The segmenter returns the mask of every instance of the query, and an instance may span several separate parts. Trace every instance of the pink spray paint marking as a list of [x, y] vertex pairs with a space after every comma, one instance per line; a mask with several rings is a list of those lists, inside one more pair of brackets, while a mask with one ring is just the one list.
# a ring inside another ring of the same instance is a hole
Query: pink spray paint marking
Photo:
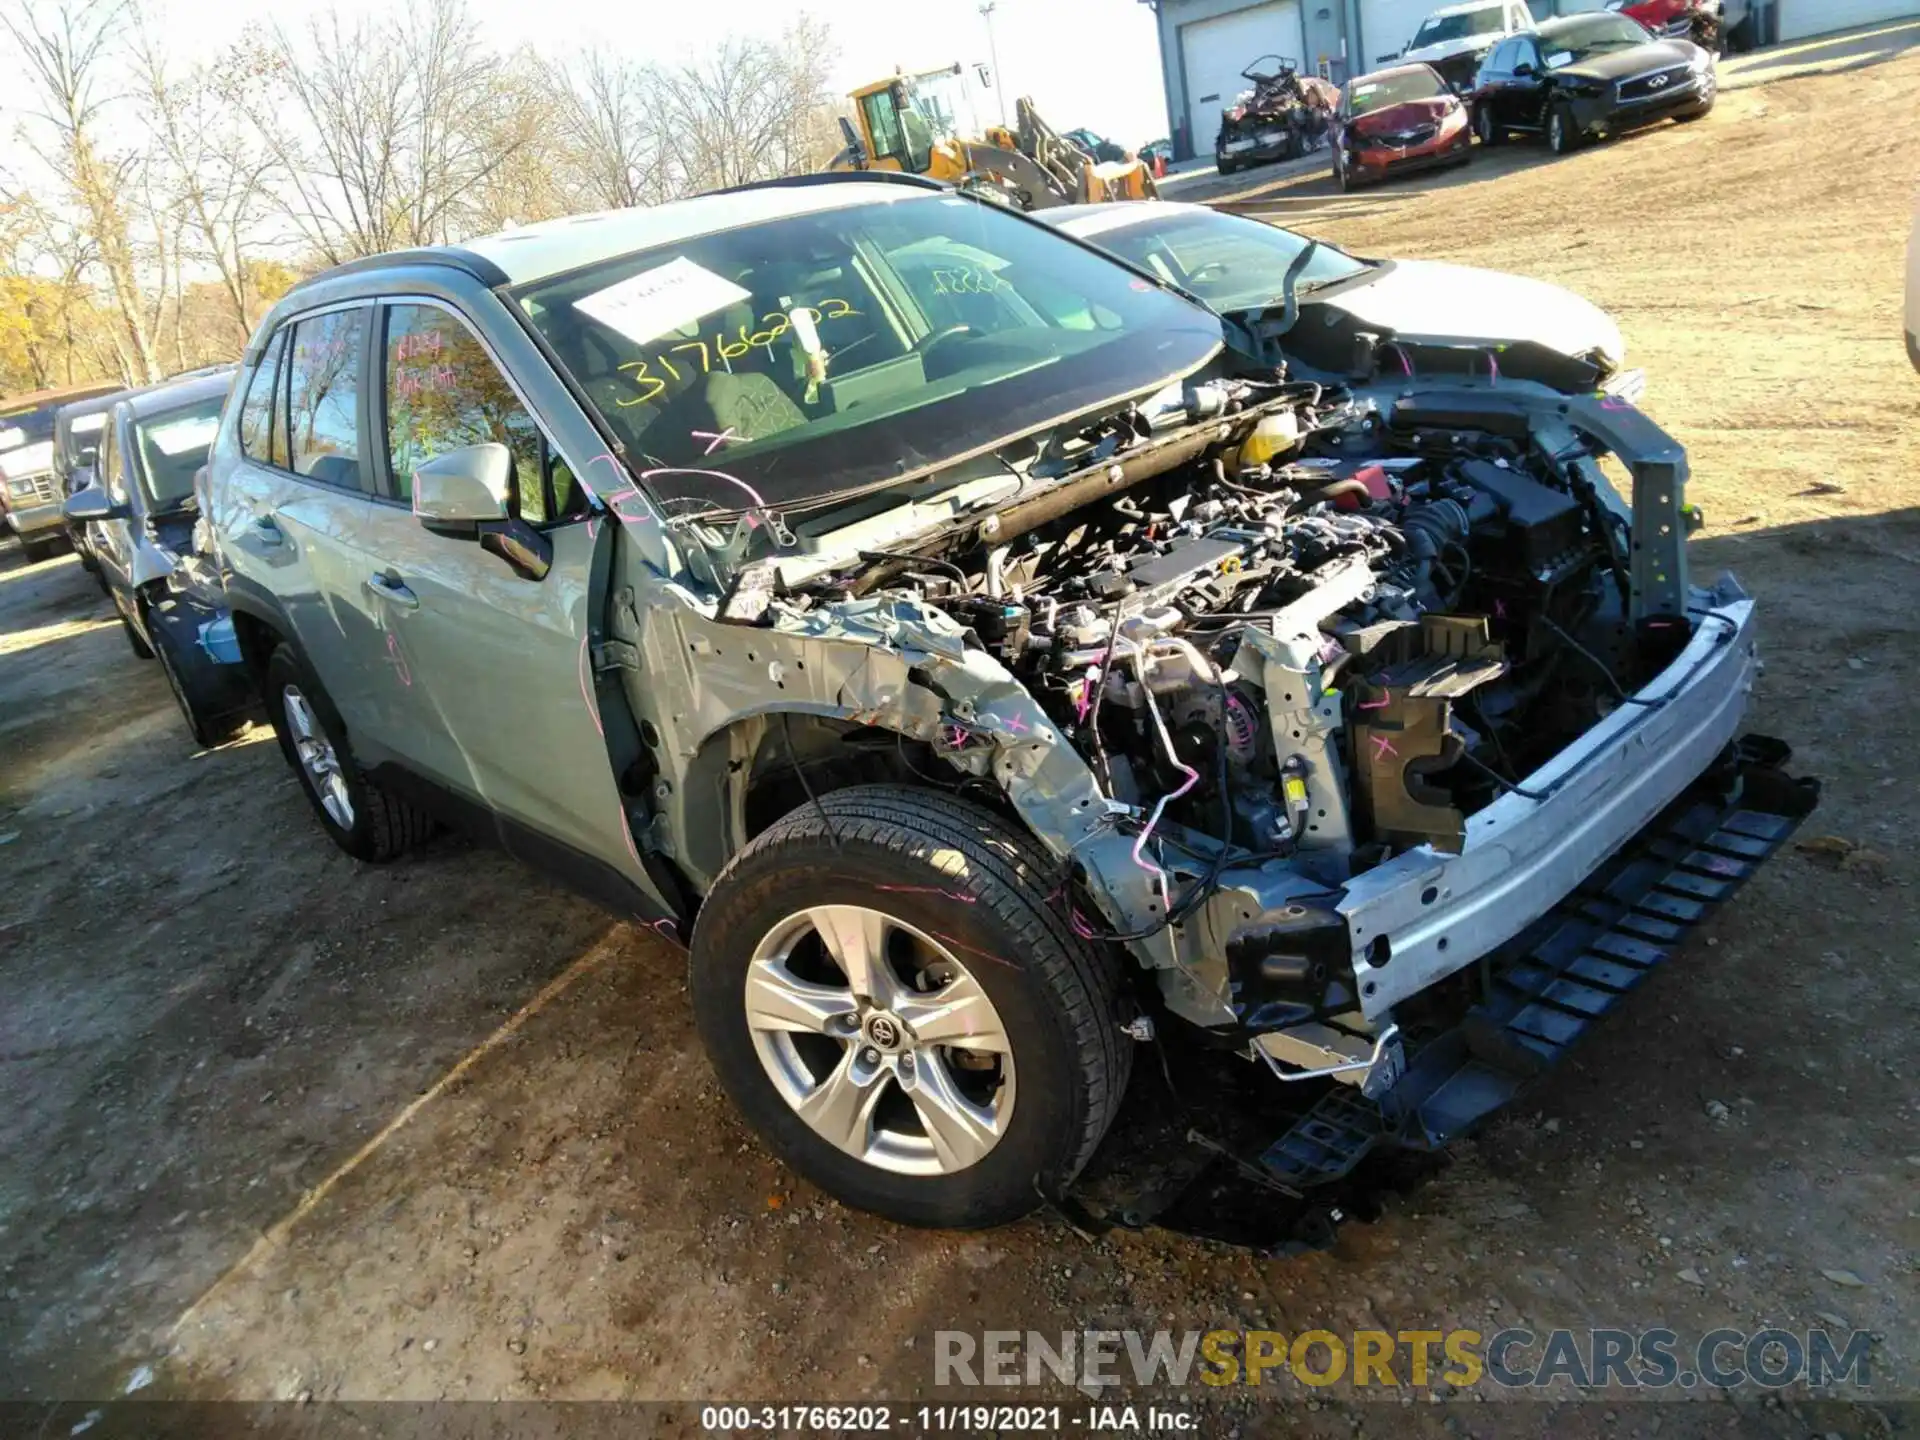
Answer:
[[592, 497], [605, 503], [605, 496], [610, 495], [626, 484], [626, 476], [620, 465], [610, 453], [602, 452], [588, 461], [587, 471], [591, 471], [593, 464], [606, 463], [614, 472], [616, 484], [603, 492], [595, 489], [585, 471], [578, 477], [580, 482]]
[[718, 434], [710, 432], [694, 431], [690, 432], [692, 438], [699, 440], [704, 439], [710, 442], [702, 454], [710, 455], [725, 442], [731, 439], [738, 438], [735, 431], [731, 426], [724, 431]]
[[396, 677], [404, 687], [411, 688], [411, 679], [410, 668], [399, 647], [397, 636], [389, 631], [386, 638], [388, 654], [388, 663], [393, 667]]
[[941, 741], [950, 749], [962, 749], [971, 738], [971, 734], [964, 726], [957, 723], [948, 723], [941, 726]]
[[1494, 605], [1494, 618], [1505, 621], [1508, 617], [1504, 601], [1503, 599], [1496, 597]]
[[1356, 708], [1361, 711], [1370, 711], [1388, 708], [1392, 702], [1390, 696], [1379, 700], [1357, 704]]
[[678, 940], [677, 926], [671, 918], [662, 918], [648, 924], [647, 928], [651, 929], [667, 938]]
[[1389, 756], [1397, 758], [1397, 750], [1390, 738], [1383, 735], [1375, 735], [1371, 737], [1375, 749], [1374, 759], [1377, 761]]

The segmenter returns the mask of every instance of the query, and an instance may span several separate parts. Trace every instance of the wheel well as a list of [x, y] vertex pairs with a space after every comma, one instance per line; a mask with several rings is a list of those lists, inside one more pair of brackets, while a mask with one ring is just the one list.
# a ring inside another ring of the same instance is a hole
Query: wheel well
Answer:
[[1021, 821], [996, 784], [971, 780], [938, 759], [930, 746], [888, 729], [814, 715], [778, 712], [740, 720], [709, 737], [686, 772], [688, 796], [684, 856], [690, 870], [715, 877], [735, 851], [808, 801], [809, 789], [815, 798], [858, 785], [888, 783], [934, 789], [964, 789], [969, 797]]

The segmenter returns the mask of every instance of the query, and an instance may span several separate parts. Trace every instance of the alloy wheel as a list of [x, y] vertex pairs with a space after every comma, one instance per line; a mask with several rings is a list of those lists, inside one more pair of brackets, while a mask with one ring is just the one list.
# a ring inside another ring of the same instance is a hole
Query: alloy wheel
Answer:
[[884, 912], [859, 905], [824, 905], [797, 912], [773, 927], [757, 945], [748, 966], [743, 997], [751, 1042], [776, 1091], [799, 1117], [832, 1145], [874, 1167], [901, 1175], [946, 1175], [983, 1160], [1006, 1133], [1015, 1102], [1015, 1072], [1010, 1039], [986, 990], [945, 944]]
[[296, 685], [286, 685], [283, 691], [283, 706], [294, 748], [304, 775], [330, 820], [342, 830], [352, 831], [355, 815], [347, 781], [334, 748], [324, 733], [311, 704]]

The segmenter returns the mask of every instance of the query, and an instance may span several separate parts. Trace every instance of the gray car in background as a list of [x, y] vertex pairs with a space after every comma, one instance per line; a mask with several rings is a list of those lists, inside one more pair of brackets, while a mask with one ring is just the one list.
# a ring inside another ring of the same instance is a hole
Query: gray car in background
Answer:
[[115, 397], [100, 435], [90, 482], [64, 501], [65, 520], [85, 531], [102, 586], [117, 608], [131, 648], [139, 658], [157, 660], [197, 742], [210, 745], [230, 736], [243, 724], [252, 699], [244, 670], [218, 660], [208, 631], [225, 623], [224, 608], [173, 583], [184, 557], [191, 552], [200, 509], [195, 477], [203, 470], [232, 382], [231, 369]]
[[211, 448], [206, 515], [240, 650], [318, 822], [348, 855], [384, 862], [456, 822], [683, 942], [695, 1022], [723, 1087], [774, 1152], [843, 1201], [918, 1225], [988, 1226], [1062, 1196], [1116, 1117], [1137, 1045], [1159, 1038], [1242, 1056], [1247, 1086], [1296, 1117], [1249, 1155], [1284, 1195], [1334, 1197], [1370, 1152], [1435, 1147], [1492, 1112], [1638, 983], [1676, 939], [1788, 837], [1813, 795], [1780, 772], [1785, 748], [1738, 735], [1756, 664], [1753, 603], [1730, 578], [1696, 586], [1686, 570], [1685, 452], [1627, 401], [1592, 388], [1572, 394], [1490, 364], [1416, 370], [1377, 333], [1354, 331], [1332, 370], [1287, 355], [1288, 298], [1232, 323], [1160, 276], [1029, 217], [915, 178], [871, 174], [773, 183], [350, 263], [295, 286], [257, 330]]

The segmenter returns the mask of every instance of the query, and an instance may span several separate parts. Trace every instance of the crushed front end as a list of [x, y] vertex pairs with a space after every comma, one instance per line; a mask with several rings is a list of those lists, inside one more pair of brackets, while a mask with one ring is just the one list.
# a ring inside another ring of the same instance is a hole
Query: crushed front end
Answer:
[[[1574, 393], [1490, 374], [1339, 382], [1191, 380], [1065, 434], [938, 501], [938, 523], [894, 510], [874, 515], [855, 560], [836, 536], [809, 556], [744, 566], [713, 625], [677, 611], [657, 666], [683, 659], [688, 752], [744, 709], [721, 677], [684, 660], [748, 623], [809, 723], [805, 742], [825, 774], [839, 755], [998, 798], [1055, 857], [1049, 902], [1081, 937], [1126, 949], [1136, 963], [1137, 1032], [1234, 1068], [1205, 1114], [1276, 1118], [1266, 1132], [1175, 1123], [1173, 1145], [1280, 1198], [1347, 1193], [1358, 1167], [1391, 1151], [1433, 1151], [1498, 1108], [1624, 998], [1708, 909], [1734, 892], [1813, 809], [1817, 787], [1787, 777], [1785, 747], [1741, 734], [1757, 662], [1755, 606], [1731, 578], [1691, 583], [1685, 451], [1631, 404], [1591, 388]], [[714, 785], [792, 765], [793, 739], [760, 746], [755, 732], [712, 753]], [[1158, 1177], [1145, 1199], [1102, 1206], [1143, 1220], [1166, 1212], [1184, 1186]], [[692, 834], [700, 815], [686, 807], [664, 822]], [[674, 794], [714, 793], [690, 771]]]

